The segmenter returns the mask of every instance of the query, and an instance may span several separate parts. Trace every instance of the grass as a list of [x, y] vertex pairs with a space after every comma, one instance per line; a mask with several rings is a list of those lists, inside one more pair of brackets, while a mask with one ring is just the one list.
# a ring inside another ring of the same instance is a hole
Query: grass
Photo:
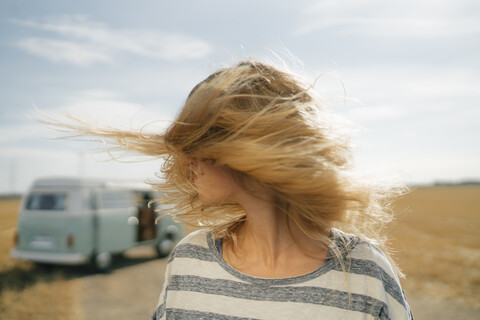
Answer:
[[0, 315], [0, 319], [33, 319], [44, 320], [77, 319], [81, 314], [78, 304], [79, 283], [75, 280], [67, 279], [61, 271], [38, 267], [31, 263], [13, 260], [9, 255], [9, 251], [13, 246], [13, 239], [15, 231], [19, 201], [18, 197], [0, 200]]
[[450, 186], [449, 187], [419, 188], [414, 190], [396, 202], [396, 208], [399, 215], [396, 221], [390, 228], [390, 232], [395, 256], [407, 277], [403, 284], [404, 288], [407, 292], [422, 292], [433, 296], [464, 301], [476, 308], [480, 308], [480, 231], [480, 186]]

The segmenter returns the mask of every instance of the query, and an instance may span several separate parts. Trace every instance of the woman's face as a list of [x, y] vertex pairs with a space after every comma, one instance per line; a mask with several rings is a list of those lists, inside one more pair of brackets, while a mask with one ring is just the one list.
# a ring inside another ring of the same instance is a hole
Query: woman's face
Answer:
[[224, 165], [215, 165], [213, 160], [204, 160], [190, 159], [189, 163], [191, 167], [193, 175], [193, 180], [202, 203], [209, 205], [217, 205], [235, 202], [235, 195], [240, 189], [232, 177], [232, 169]]

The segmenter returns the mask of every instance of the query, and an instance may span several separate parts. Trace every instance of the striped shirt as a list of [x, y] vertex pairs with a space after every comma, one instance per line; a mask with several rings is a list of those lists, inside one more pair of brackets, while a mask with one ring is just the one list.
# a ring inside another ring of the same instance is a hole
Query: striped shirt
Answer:
[[221, 240], [214, 240], [210, 232], [200, 230], [189, 235], [179, 243], [172, 253], [166, 268], [165, 283], [156, 308], [151, 319], [346, 319], [413, 319], [411, 312], [395, 272], [385, 255], [376, 247], [336, 229], [332, 229], [332, 239], [341, 250], [346, 240], [351, 242], [350, 251], [343, 256], [347, 274], [344, 272], [337, 258], [333, 257], [331, 248], [326, 261], [320, 268], [308, 274], [289, 278], [271, 279], [254, 277], [240, 272], [233, 268], [224, 261], [221, 254]]

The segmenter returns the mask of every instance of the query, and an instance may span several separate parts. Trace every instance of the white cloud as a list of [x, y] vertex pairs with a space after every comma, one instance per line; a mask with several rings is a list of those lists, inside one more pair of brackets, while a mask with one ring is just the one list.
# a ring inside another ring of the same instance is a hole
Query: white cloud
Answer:
[[[4, 125], [0, 127], [0, 145], [2, 144], [13, 143], [18, 141], [41, 137], [47, 137], [49, 133], [47, 129], [43, 126], [38, 123], [33, 122], [11, 125]], [[2, 147], [2, 154], [5, 154], [5, 149]]]
[[[457, 101], [466, 97], [474, 98], [479, 96], [478, 88], [480, 84], [479, 79], [474, 69], [470, 69], [459, 67], [442, 67], [414, 64], [404, 65], [369, 65], [342, 70], [344, 84], [346, 88], [348, 98], [358, 99], [370, 106], [367, 101], [381, 102], [388, 105], [401, 103], [407, 108], [427, 110], [432, 107], [436, 109], [443, 108], [458, 108]], [[473, 104], [469, 107], [475, 108]]]
[[201, 58], [211, 53], [213, 49], [212, 45], [205, 41], [192, 36], [178, 33], [171, 33], [158, 30], [114, 29], [104, 24], [90, 21], [86, 16], [66, 16], [50, 19], [41, 23], [33, 21], [25, 21], [13, 20], [14, 23], [39, 30], [50, 32], [49, 36], [44, 38], [30, 37], [19, 40], [16, 45], [29, 52], [49, 59], [53, 61], [67, 62], [79, 65], [87, 65], [97, 62], [106, 62], [114, 60], [121, 53], [131, 54], [170, 61], [188, 59], [196, 59]]
[[393, 64], [380, 62], [371, 64], [357, 64], [345, 67], [339, 67], [337, 71], [325, 73], [317, 80], [315, 88], [326, 97], [338, 97], [340, 101], [345, 95], [348, 99], [368, 96], [386, 99], [400, 93], [406, 97], [437, 98], [448, 99], [462, 97], [479, 96], [480, 79], [474, 67], [469, 66], [465, 67], [448, 65], [442, 66], [419, 63], [401, 63]]
[[383, 106], [362, 106], [354, 108], [349, 109], [346, 114], [347, 118], [352, 120], [357, 121], [362, 123], [368, 121], [376, 121], [380, 120], [397, 119], [405, 116], [408, 114], [407, 110], [401, 107], [393, 105], [387, 105]]
[[65, 99], [61, 108], [54, 108], [40, 111], [47, 116], [60, 121], [70, 121], [65, 117], [58, 119], [64, 115], [69, 115], [93, 125], [97, 124], [106, 127], [111, 127], [124, 130], [141, 128], [146, 125], [145, 130], [158, 132], [163, 130], [171, 123], [172, 119], [167, 108], [163, 108], [158, 106], [154, 110], [148, 109], [138, 104], [123, 99], [121, 95], [115, 92], [96, 89], [98, 90], [89, 90], [80, 92]]
[[7, 147], [3, 148], [2, 154], [2, 158], [25, 158], [37, 160], [49, 160], [58, 159], [62, 161], [69, 162], [76, 158], [74, 151], [70, 150], [42, 149], [33, 147], [22, 147], [14, 146], [12, 147]]
[[[0, 147], [11, 145], [20, 141], [34, 141], [39, 139], [48, 140], [53, 139], [59, 136], [58, 132], [37, 120], [50, 120], [68, 123], [73, 121], [66, 116], [70, 115], [89, 124], [126, 130], [136, 130], [141, 129], [146, 133], [150, 132], [155, 133], [162, 132], [173, 122], [173, 117], [169, 108], [156, 104], [148, 107], [125, 100], [120, 94], [111, 91], [95, 89], [78, 92], [68, 97], [59, 99], [62, 107], [52, 108], [43, 108], [39, 106], [26, 111], [14, 124], [4, 124], [0, 126]], [[7, 113], [5, 117], [12, 116]], [[1, 149], [4, 155], [5, 149]]]
[[[317, 85], [332, 110], [348, 119], [357, 123], [368, 132], [376, 132], [377, 136], [371, 133], [368, 137], [375, 140], [388, 139], [399, 134], [410, 131], [414, 134], [420, 134], [424, 136], [430, 136], [433, 142], [457, 134], [459, 138], [466, 130], [475, 131], [461, 138], [462, 142], [473, 141], [472, 137], [478, 132], [478, 120], [480, 116], [480, 110], [476, 103], [480, 98], [479, 88], [480, 84], [475, 68], [467, 68], [448, 66], [440, 68], [434, 66], [415, 64], [390, 65], [385, 63], [374, 65], [364, 65], [351, 68], [344, 68], [340, 77], [346, 90], [345, 95], [342, 86], [336, 77], [330, 77], [321, 78]], [[474, 143], [471, 148], [479, 149]], [[388, 131], [394, 127], [396, 132]], [[438, 147], [444, 150], [449, 147]]]
[[27, 38], [17, 42], [17, 45], [28, 52], [34, 54], [41, 56], [55, 62], [66, 62], [78, 65], [88, 65], [95, 62], [109, 62], [113, 59], [111, 55], [93, 46], [70, 41], [36, 38]]
[[478, 4], [471, 0], [455, 1], [444, 0], [432, 1], [416, 1], [412, 0], [392, 1], [373, 0], [367, 1], [358, 1], [352, 0], [340, 1], [315, 1], [306, 6], [302, 12], [305, 17], [302, 23], [292, 32], [296, 36], [303, 35], [320, 30], [328, 30], [333, 33], [354, 35], [383, 36], [433, 37], [442, 36], [478, 35], [480, 31], [480, 21], [472, 13], [479, 9]]

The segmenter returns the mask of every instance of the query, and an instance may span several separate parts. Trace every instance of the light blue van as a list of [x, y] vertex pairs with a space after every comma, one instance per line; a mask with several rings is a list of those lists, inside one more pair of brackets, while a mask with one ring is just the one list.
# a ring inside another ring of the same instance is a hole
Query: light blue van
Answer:
[[154, 198], [154, 192], [145, 184], [131, 185], [95, 180], [72, 178], [44, 178], [36, 181], [22, 199], [19, 214], [15, 248], [10, 251], [12, 257], [40, 263], [73, 265], [91, 263], [100, 271], [108, 270], [112, 263], [112, 255], [120, 254], [128, 249], [141, 245], [153, 245], [160, 257], [167, 257], [175, 245], [184, 235], [183, 227], [175, 223], [169, 217], [160, 219], [155, 223], [156, 216], [153, 208], [148, 208], [147, 203]]

